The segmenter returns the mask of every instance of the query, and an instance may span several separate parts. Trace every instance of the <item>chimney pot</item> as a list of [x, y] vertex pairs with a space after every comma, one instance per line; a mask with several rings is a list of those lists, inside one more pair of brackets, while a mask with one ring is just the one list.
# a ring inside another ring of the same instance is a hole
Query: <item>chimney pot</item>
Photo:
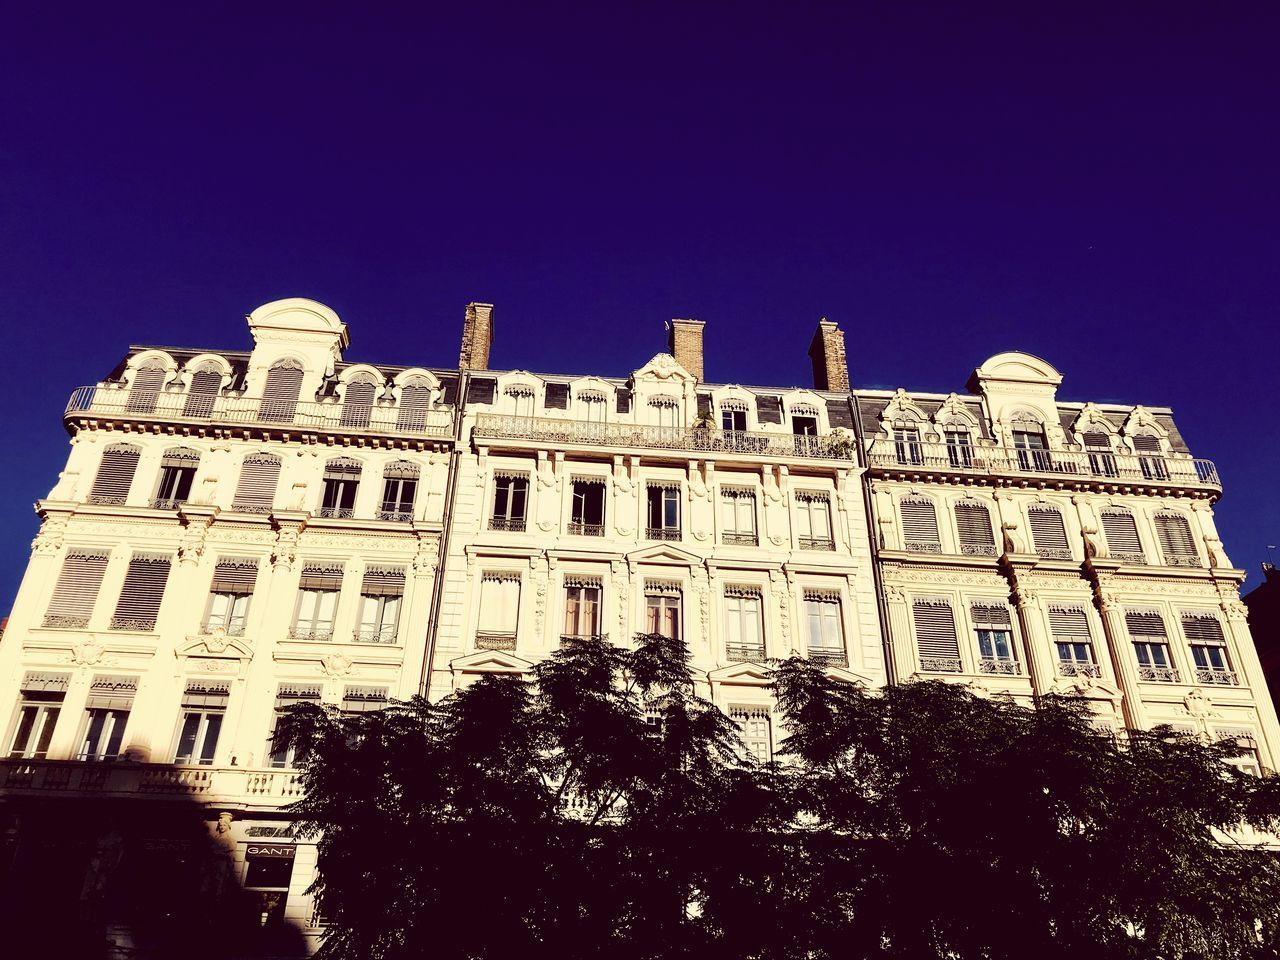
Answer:
[[705, 321], [690, 319], [673, 319], [667, 323], [669, 352], [679, 364], [692, 374], [700, 382], [704, 380], [703, 337]]
[[847, 392], [850, 387], [843, 332], [836, 323], [824, 317], [819, 322], [808, 351], [812, 362], [815, 389], [839, 392]]
[[493, 304], [471, 302], [466, 306], [459, 361], [459, 369], [487, 370], [489, 365], [489, 354], [493, 336], [492, 314]]

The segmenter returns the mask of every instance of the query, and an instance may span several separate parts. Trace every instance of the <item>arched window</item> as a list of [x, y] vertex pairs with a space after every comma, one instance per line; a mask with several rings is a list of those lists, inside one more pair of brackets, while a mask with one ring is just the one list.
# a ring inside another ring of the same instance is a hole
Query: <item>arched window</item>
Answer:
[[1035, 551], [1041, 558], [1071, 560], [1071, 552], [1062, 515], [1057, 509], [1046, 506], [1034, 506], [1028, 509], [1029, 524]]
[[130, 393], [126, 408], [128, 412], [151, 413], [155, 411], [159, 395], [164, 383], [166, 372], [166, 366], [159, 360], [148, 360], [134, 372]]
[[152, 508], [170, 510], [188, 502], [200, 458], [199, 452], [190, 448], [181, 447], [167, 449], [162, 457], [160, 475], [155, 495], [152, 501]]
[[413, 518], [416, 493], [420, 472], [417, 465], [409, 461], [399, 460], [388, 464], [383, 470], [384, 486], [381, 505], [378, 514], [378, 519], [398, 521], [411, 521]]
[[965, 421], [960, 419], [951, 419], [944, 424], [943, 429], [949, 464], [954, 467], [971, 467], [973, 462], [972, 437], [969, 424]]
[[355, 376], [345, 384], [340, 425], [357, 429], [366, 429], [370, 423], [371, 413], [377, 389], [377, 383], [372, 375], [362, 373]]
[[401, 389], [397, 426], [401, 430], [413, 432], [423, 431], [427, 425], [427, 414], [431, 400], [431, 386], [424, 377], [412, 377], [405, 382]]
[[1042, 423], [1038, 417], [1029, 412], [1022, 411], [1014, 414], [1011, 418], [1011, 433], [1018, 463], [1020, 469], [1030, 471], [1048, 471], [1053, 468], [1048, 451], [1047, 441]]
[[976, 500], [961, 500], [956, 503], [954, 508], [960, 549], [963, 555], [978, 556], [995, 556], [997, 551], [994, 539], [990, 514], [987, 506]]
[[901, 464], [923, 464], [923, 452], [918, 420], [903, 418], [892, 422], [891, 431], [895, 447], [896, 461]]
[[104, 452], [87, 502], [98, 504], [125, 504], [129, 491], [140, 458], [140, 448], [126, 444], [115, 444], [107, 448]]
[[192, 374], [191, 381], [183, 411], [185, 417], [204, 419], [212, 414], [215, 401], [220, 391], [222, 382], [222, 373], [218, 365], [212, 362], [205, 362]]
[[1138, 456], [1141, 473], [1145, 479], [1163, 481], [1169, 478], [1168, 466], [1162, 455], [1161, 438], [1149, 429], [1143, 429], [1130, 436], [1131, 443]]
[[1171, 511], [1160, 511], [1154, 518], [1165, 566], [1199, 566], [1199, 557], [1194, 537], [1186, 517], [1182, 514]]
[[269, 370], [263, 392], [259, 414], [261, 420], [277, 422], [293, 422], [304, 373], [302, 363], [293, 359], [285, 359], [276, 362]]
[[256, 453], [245, 456], [233, 501], [232, 508], [241, 512], [265, 514], [271, 512], [282, 462], [280, 458], [270, 454]]
[[941, 545], [934, 504], [929, 498], [912, 496], [903, 498], [900, 503], [900, 511], [904, 541], [907, 550], [916, 552], [941, 553]]
[[324, 471], [322, 499], [318, 516], [334, 518], [351, 518], [354, 514], [354, 505], [362, 467], [359, 461], [349, 458], [343, 457], [327, 461]]
[[1100, 516], [1109, 555], [1114, 559], [1137, 563], [1144, 563], [1145, 559], [1134, 516], [1129, 511], [1116, 508], [1102, 510]]

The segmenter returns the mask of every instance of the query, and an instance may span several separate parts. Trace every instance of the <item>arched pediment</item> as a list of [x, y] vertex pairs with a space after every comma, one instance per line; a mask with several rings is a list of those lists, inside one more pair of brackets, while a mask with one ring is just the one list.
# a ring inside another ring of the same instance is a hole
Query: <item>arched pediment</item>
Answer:
[[1089, 402], [1084, 405], [1072, 424], [1073, 433], [1079, 434], [1089, 430], [1100, 432], [1104, 432], [1110, 436], [1116, 433], [1116, 427], [1095, 403]]
[[943, 402], [933, 416], [933, 422], [939, 426], [959, 422], [964, 424], [971, 429], [976, 429], [979, 425], [979, 420], [977, 416], [959, 395], [952, 392]]
[[1148, 409], [1142, 406], [1137, 406], [1132, 410], [1122, 426], [1122, 431], [1125, 436], [1131, 436], [1144, 433], [1152, 433], [1163, 439], [1167, 437], [1167, 432]]
[[929, 419], [925, 412], [911, 399], [904, 389], [899, 388], [886, 405], [880, 412], [881, 432], [889, 434], [894, 423], [902, 421], [913, 421], [922, 425], [927, 424]]
[[345, 368], [338, 377], [340, 383], [346, 384], [354, 382], [371, 382], [379, 386], [383, 385], [385, 378], [381, 371], [368, 364], [354, 364]]
[[429, 371], [422, 368], [410, 368], [401, 372], [394, 377], [393, 382], [397, 387], [402, 387], [408, 384], [418, 384], [423, 381], [422, 385], [428, 386], [433, 390], [439, 389], [439, 379]]
[[339, 335], [345, 347], [347, 339], [346, 326], [332, 309], [322, 303], [304, 298], [286, 298], [261, 305], [247, 316], [251, 330], [265, 329], [299, 331]]
[[1056, 387], [1062, 382], [1062, 375], [1051, 364], [1039, 357], [1023, 352], [1011, 351], [998, 354], [988, 359], [975, 370], [974, 376], [979, 382], [992, 381], [1002, 381], [1044, 385]]

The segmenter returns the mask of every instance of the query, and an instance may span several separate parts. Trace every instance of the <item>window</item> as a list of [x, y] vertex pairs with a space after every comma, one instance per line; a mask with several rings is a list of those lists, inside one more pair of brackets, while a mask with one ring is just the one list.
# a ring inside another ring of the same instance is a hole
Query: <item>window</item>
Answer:
[[953, 467], [971, 467], [973, 462], [971, 436], [968, 428], [961, 425], [949, 424], [944, 428], [944, 434], [949, 464]]
[[1011, 430], [1019, 468], [1028, 471], [1051, 471], [1052, 465], [1043, 429], [1039, 424], [1035, 424], [1023, 420]]
[[1196, 544], [1186, 517], [1180, 514], [1171, 512], [1159, 512], [1154, 519], [1164, 564], [1168, 566], [1181, 566], [1194, 567], [1200, 565]]
[[499, 474], [495, 480], [495, 493], [494, 508], [489, 529], [496, 530], [524, 531], [526, 523], [526, 507], [528, 487], [528, 479], [525, 475]]
[[1058, 510], [1050, 507], [1033, 507], [1028, 510], [1029, 524], [1035, 551], [1041, 558], [1071, 560], [1071, 553], [1062, 516]]
[[919, 599], [913, 603], [913, 616], [921, 671], [927, 672], [961, 672], [963, 668], [952, 610], [949, 602], [941, 599]]
[[1183, 633], [1190, 645], [1196, 672], [1197, 682], [1207, 684], [1238, 685], [1238, 676], [1231, 666], [1226, 647], [1226, 642], [1219, 619], [1211, 613], [1183, 613], [1182, 618]]
[[756, 502], [754, 490], [745, 488], [721, 486], [720, 491], [721, 537], [722, 543], [754, 546], [758, 544], [756, 525]]
[[765, 649], [762, 616], [762, 593], [760, 588], [752, 586], [731, 586], [725, 587], [726, 631], [726, 654], [729, 661], [764, 661]]
[[476, 649], [502, 650], [515, 651], [520, 597], [520, 574], [512, 572], [491, 572], [483, 575], [480, 594], [479, 621], [476, 637]]
[[377, 515], [380, 520], [408, 522], [413, 520], [416, 491], [419, 475], [418, 465], [402, 460], [388, 464], [383, 471], [384, 483], [381, 505]]
[[1162, 481], [1169, 479], [1168, 465], [1161, 455], [1161, 443], [1159, 438], [1153, 434], [1147, 433], [1142, 433], [1131, 437], [1131, 441], [1138, 456], [1141, 473], [1145, 479]]
[[1013, 649], [1011, 619], [1007, 607], [988, 604], [972, 604], [971, 617], [974, 627], [979, 654], [979, 668], [982, 673], [1018, 674], [1020, 670]]
[[168, 555], [159, 555], [138, 553], [131, 557], [117, 605], [110, 623], [110, 629], [117, 630], [148, 631], [154, 630], [158, 613], [169, 575], [171, 559]]
[[514, 415], [520, 417], [532, 417], [534, 412], [535, 391], [530, 385], [518, 384], [506, 387], [504, 393], [512, 399]]
[[679, 583], [656, 580], [646, 580], [645, 587], [646, 619], [646, 632], [674, 639], [681, 639], [681, 604], [682, 592]]
[[599, 624], [601, 589], [600, 580], [596, 578], [568, 577], [565, 583], [565, 621], [562, 636], [566, 638], [580, 638], [597, 636], [600, 632]]
[[353, 638], [358, 642], [393, 644], [397, 642], [398, 620], [401, 608], [405, 584], [405, 572], [403, 568], [380, 567], [369, 567], [365, 571], [362, 581], [360, 603], [360, 619]]
[[[793, 435], [803, 437], [816, 437], [818, 433], [818, 412], [816, 408], [805, 404], [798, 404], [791, 407], [792, 417], [792, 429]], [[798, 444], [797, 448], [802, 449]]]
[[923, 451], [921, 446], [919, 429], [911, 424], [895, 424], [892, 432], [895, 448], [896, 461], [901, 464], [913, 464], [918, 465], [923, 463]]
[[413, 377], [405, 382], [401, 389], [397, 419], [397, 429], [408, 432], [420, 432], [426, 429], [432, 393], [430, 383], [424, 377]]
[[28, 672], [22, 681], [19, 704], [10, 741], [8, 756], [15, 759], [41, 759], [46, 758], [71, 675], [60, 673]]
[[835, 546], [832, 532], [830, 504], [827, 494], [814, 491], [797, 491], [795, 497], [799, 548], [814, 550], [834, 550]]
[[183, 417], [207, 420], [212, 414], [216, 400], [222, 385], [222, 374], [220, 368], [212, 362], [202, 364], [192, 375], [183, 410]]
[[1094, 655], [1086, 611], [1083, 607], [1050, 605], [1049, 610], [1050, 629], [1057, 653], [1059, 674], [1063, 676], [1084, 676], [1099, 677], [1101, 673]]
[[588, 390], [578, 394], [577, 399], [583, 406], [586, 421], [593, 423], [603, 423], [606, 419], [607, 396], [603, 393], [595, 390]]
[[651, 484], [646, 488], [647, 504], [647, 517], [646, 538], [652, 540], [680, 540], [680, 484]]
[[1107, 544], [1108, 552], [1112, 558], [1133, 563], [1145, 563], [1145, 556], [1139, 537], [1134, 517], [1129, 511], [1114, 509], [1101, 511], [1101, 521]]
[[1219, 728], [1215, 732], [1219, 739], [1232, 739], [1240, 753], [1235, 757], [1227, 761], [1242, 772], [1257, 777], [1261, 777], [1262, 773], [1261, 763], [1257, 740], [1253, 732], [1246, 728]]
[[314, 640], [329, 640], [332, 636], [336, 607], [341, 588], [344, 570], [341, 565], [309, 563], [305, 565], [300, 579], [298, 606], [294, 625], [290, 633], [291, 639]]
[[569, 533], [578, 535], [599, 537], [604, 535], [605, 483], [603, 479], [575, 479], [572, 483], [572, 500]]
[[941, 553], [940, 537], [936, 517], [935, 507], [932, 501], [923, 497], [904, 497], [900, 503], [900, 511], [905, 548], [911, 552]]
[[77, 759], [99, 761], [117, 759], [120, 755], [123, 736], [137, 687], [139, 677], [108, 676], [98, 675], [93, 677], [85, 707], [85, 715], [76, 755]]
[[245, 850], [246, 870], [244, 885], [246, 891], [256, 899], [258, 920], [261, 927], [270, 929], [284, 926], [288, 894], [293, 871], [295, 846], [290, 844], [250, 842]]
[[323, 478], [323, 489], [319, 516], [331, 518], [353, 518], [355, 500], [362, 468], [359, 462], [350, 458], [337, 458], [326, 463]]
[[228, 681], [201, 681], [188, 681], [182, 704], [182, 713], [174, 762], [178, 764], [190, 764], [209, 765], [213, 763], [220, 733], [224, 718], [230, 689]]
[[135, 370], [126, 407], [127, 412], [140, 413], [154, 413], [166, 376], [166, 367], [157, 361], [146, 361], [144, 365]]
[[1115, 458], [1111, 451], [1111, 439], [1107, 433], [1100, 431], [1085, 431], [1082, 435], [1082, 442], [1086, 449], [1091, 472], [1096, 476], [1111, 477], [1119, 476]]
[[985, 505], [975, 500], [963, 500], [957, 502], [954, 509], [957, 529], [957, 537], [961, 554], [968, 556], [995, 556], [997, 552], [990, 513]]
[[210, 590], [210, 597], [204, 630], [206, 634], [219, 634], [236, 637], [244, 635], [249, 602], [255, 586], [258, 569], [257, 561], [251, 558], [218, 558]]
[[107, 550], [73, 549], [67, 553], [51, 599], [42, 622], [43, 626], [79, 629], [88, 626], [107, 565], [108, 555]]
[[268, 759], [268, 766], [275, 768], [291, 768], [297, 755], [293, 744], [276, 744], [276, 733], [279, 722], [287, 709], [296, 704], [306, 702], [320, 703], [322, 687], [318, 684], [279, 684], [275, 704], [267, 739], [265, 755]]
[[176, 448], [165, 451], [161, 461], [160, 477], [155, 496], [151, 504], [153, 508], [166, 510], [175, 509], [188, 501], [201, 454], [189, 448]]
[[378, 384], [370, 374], [358, 374], [347, 383], [344, 389], [340, 422], [342, 426], [357, 429], [363, 429], [369, 427]]
[[768, 706], [759, 705], [750, 706], [730, 706], [729, 716], [738, 726], [748, 756], [759, 763], [769, 763], [772, 759], [771, 719]]
[[651, 398], [649, 402], [655, 413], [657, 425], [664, 428], [676, 428], [680, 426], [680, 405], [678, 400], [674, 397], [662, 395]]
[[1179, 682], [1178, 671], [1171, 665], [1166, 632], [1161, 614], [1154, 611], [1126, 611], [1126, 625], [1134, 646], [1140, 680], [1167, 682]]
[[290, 422], [294, 419], [304, 371], [301, 363], [297, 360], [287, 359], [279, 361], [270, 368], [268, 372], [259, 409], [259, 419], [265, 421]]
[[747, 412], [744, 404], [732, 400], [721, 404], [721, 427], [723, 431], [742, 432], [747, 431]]
[[97, 504], [118, 505], [126, 502], [140, 456], [140, 448], [124, 444], [115, 444], [105, 449], [88, 498], [88, 503]]
[[268, 454], [249, 454], [243, 461], [239, 478], [232, 505], [233, 509], [244, 513], [267, 514], [271, 512], [281, 466], [281, 458]]
[[805, 589], [804, 600], [808, 641], [808, 654], [811, 659], [826, 665], [847, 666], [842, 623], [840, 595], [837, 590]]
[[366, 686], [349, 685], [344, 688], [340, 710], [345, 714], [351, 715], [382, 710], [388, 705], [388, 688], [384, 686]]

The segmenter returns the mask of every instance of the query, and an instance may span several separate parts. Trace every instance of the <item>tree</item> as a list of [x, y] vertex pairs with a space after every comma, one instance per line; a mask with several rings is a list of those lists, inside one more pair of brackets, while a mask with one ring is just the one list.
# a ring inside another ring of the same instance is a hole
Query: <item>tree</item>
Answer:
[[435, 706], [419, 699], [353, 718], [314, 704], [295, 707], [280, 732], [298, 746], [306, 793], [295, 809], [319, 838], [320, 894], [330, 928], [322, 951], [331, 958], [630, 958], [739, 957], [763, 960], [1003, 958], [1250, 958], [1267, 956], [1280, 918], [1280, 871], [1272, 855], [1238, 843], [1243, 828], [1274, 829], [1279, 808], [1276, 781], [1243, 775], [1227, 763], [1237, 748], [1158, 730], [1115, 740], [1094, 728], [1084, 703], [1050, 696], [1029, 707], [934, 681], [872, 691], [839, 681], [800, 658], [776, 664], [774, 687], [786, 733], [777, 763], [748, 760], [732, 721], [700, 693], [682, 641], [640, 635], [630, 650], [596, 639], [575, 641], [534, 668], [533, 677], [485, 676]]

